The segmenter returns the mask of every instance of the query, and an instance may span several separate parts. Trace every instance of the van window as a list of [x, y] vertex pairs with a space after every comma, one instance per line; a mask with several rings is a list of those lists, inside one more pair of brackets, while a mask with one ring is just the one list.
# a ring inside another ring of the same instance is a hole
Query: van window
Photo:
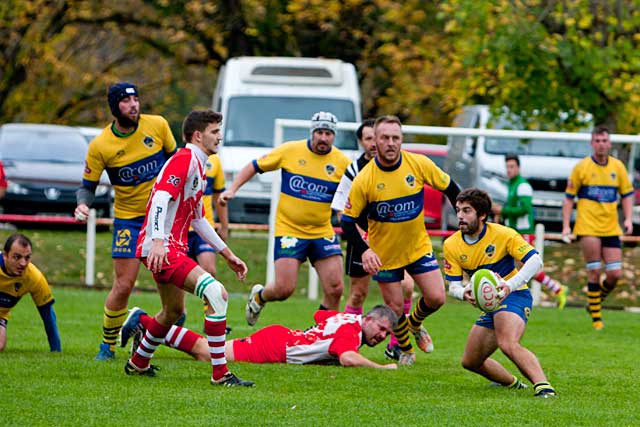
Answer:
[[[229, 107], [225, 119], [225, 126], [224, 145], [240, 147], [272, 147], [274, 143], [273, 139], [274, 131], [274, 119], [279, 118], [309, 120], [314, 113], [320, 111], [327, 111], [333, 113], [340, 121], [351, 122], [356, 122], [355, 111], [356, 107], [352, 101], [346, 100], [311, 98], [238, 96], [229, 99]], [[339, 131], [335, 140], [335, 145], [340, 149], [358, 150], [357, 141], [354, 131]], [[309, 138], [309, 131], [305, 129], [285, 129], [284, 140], [292, 140]]]
[[591, 147], [588, 142], [576, 141], [546, 140], [534, 140], [525, 141], [516, 139], [498, 138], [487, 139], [485, 146], [486, 151], [491, 154], [506, 154], [513, 153], [521, 155], [551, 156], [556, 157], [569, 157], [582, 158], [591, 155]]

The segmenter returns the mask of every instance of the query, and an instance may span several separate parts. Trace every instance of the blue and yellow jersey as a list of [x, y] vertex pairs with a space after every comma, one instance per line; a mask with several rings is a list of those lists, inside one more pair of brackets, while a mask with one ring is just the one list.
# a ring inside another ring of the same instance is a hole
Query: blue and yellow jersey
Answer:
[[369, 162], [354, 179], [343, 214], [343, 221], [355, 221], [363, 211], [368, 210], [368, 235], [370, 248], [379, 256], [382, 263], [381, 270], [387, 270], [404, 267], [428, 253], [432, 252], [432, 246], [424, 225], [423, 210], [423, 201], [424, 183], [443, 192], [449, 185], [450, 177], [425, 156], [403, 151], [399, 162], [391, 167], [380, 166], [377, 157], [374, 162]]
[[36, 266], [30, 263], [23, 274], [20, 276], [11, 276], [6, 273], [4, 266], [4, 256], [0, 255], [0, 319], [8, 320], [10, 316], [10, 312], [19, 301], [23, 295], [30, 293], [34, 302], [37, 307], [43, 306], [53, 300], [52, 292], [45, 277]]
[[322, 155], [312, 152], [308, 140], [298, 140], [284, 143], [266, 155], [253, 161], [254, 168], [259, 173], [281, 169], [281, 189], [276, 218], [275, 229], [275, 236], [288, 236], [307, 239], [329, 237], [335, 234], [331, 225], [331, 210], [330, 205], [340, 180], [351, 160], [334, 146], [329, 153]]
[[205, 217], [208, 219], [212, 226], [214, 225], [214, 216], [212, 204], [214, 194], [219, 194], [225, 190], [225, 181], [224, 174], [219, 156], [216, 153], [209, 156], [206, 166], [206, 174], [207, 186], [202, 198], [205, 212]]
[[[445, 240], [443, 247], [443, 253], [445, 260], [445, 278], [449, 281], [463, 281], [463, 271], [470, 277], [476, 270], [485, 268], [498, 273], [505, 281], [517, 274], [516, 261], [526, 262], [533, 255], [538, 253], [516, 230], [499, 224], [486, 223], [477, 241], [470, 244], [464, 240], [462, 233], [458, 231]], [[525, 289], [529, 286], [525, 284], [518, 289]]]
[[566, 197], [571, 198], [578, 197], [577, 207], [577, 214], [573, 232], [579, 236], [585, 235], [594, 236], [619, 236], [623, 234], [619, 225], [617, 212], [618, 194], [623, 198], [633, 196], [633, 188], [624, 165], [621, 161], [613, 157], [609, 156], [606, 164], [602, 165], [597, 163], [592, 157], [586, 157], [575, 166], [568, 181], [566, 191]]
[[141, 114], [137, 129], [131, 134], [125, 137], [115, 136], [109, 124], [91, 143], [88, 150], [83, 177], [83, 186], [94, 191], [105, 169], [115, 190], [114, 213], [116, 218], [125, 219], [131, 219], [145, 216], [147, 202], [154, 182], [166, 160], [176, 149], [176, 143], [166, 120], [160, 116]]

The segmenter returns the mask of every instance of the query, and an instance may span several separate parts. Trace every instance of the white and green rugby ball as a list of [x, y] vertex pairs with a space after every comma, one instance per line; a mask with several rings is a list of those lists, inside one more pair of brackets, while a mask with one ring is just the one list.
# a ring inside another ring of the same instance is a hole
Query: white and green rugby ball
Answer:
[[491, 312], [497, 309], [501, 303], [502, 292], [498, 290], [497, 286], [499, 285], [500, 280], [493, 271], [486, 269], [479, 269], [471, 277], [470, 282], [473, 296], [476, 301], [476, 305], [484, 312]]

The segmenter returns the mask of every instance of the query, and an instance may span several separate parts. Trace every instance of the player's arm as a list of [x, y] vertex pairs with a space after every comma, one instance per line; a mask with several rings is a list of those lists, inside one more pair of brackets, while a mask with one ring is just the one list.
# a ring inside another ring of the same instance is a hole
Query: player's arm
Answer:
[[223, 204], [220, 198], [220, 193], [214, 193], [212, 197], [212, 204], [215, 212], [218, 218], [219, 225], [219, 229], [218, 233], [221, 238], [225, 241], [229, 238], [229, 221], [228, 208], [227, 203]]
[[235, 197], [235, 193], [247, 182], [260, 171], [257, 164], [256, 159], [246, 165], [237, 175], [233, 181], [229, 188], [220, 194], [220, 203], [224, 206], [226, 206], [227, 202]]
[[397, 363], [383, 364], [379, 364], [368, 359], [356, 351], [350, 350], [351, 351], [346, 351], [340, 354], [339, 359], [340, 364], [345, 367], [364, 367], [380, 369], [397, 369]]
[[47, 336], [51, 353], [52, 352], [61, 352], [61, 343], [57, 325], [57, 318], [53, 307], [54, 301], [52, 300], [42, 306], [38, 306], [38, 310], [43, 322]]
[[571, 229], [570, 224], [571, 214], [573, 209], [574, 203], [574, 196], [567, 194], [563, 200], [562, 211], [562, 232], [563, 240], [567, 240], [570, 239]]
[[[533, 210], [532, 199], [532, 195], [521, 195], [516, 193], [521, 189], [519, 187], [516, 192], [515, 203], [509, 203], [504, 205], [501, 210], [501, 215], [505, 217], [519, 217], [523, 215], [527, 214]], [[521, 184], [520, 186], [521, 187], [525, 184]], [[524, 191], [528, 191], [525, 188]]]
[[6, 329], [7, 325], [7, 321], [6, 319], [0, 318], [0, 352], [3, 352], [6, 346], [7, 334]]
[[624, 196], [621, 200], [622, 210], [623, 210], [624, 220], [625, 234], [632, 234], [633, 230], [632, 216], [633, 202], [633, 198], [629, 196]]

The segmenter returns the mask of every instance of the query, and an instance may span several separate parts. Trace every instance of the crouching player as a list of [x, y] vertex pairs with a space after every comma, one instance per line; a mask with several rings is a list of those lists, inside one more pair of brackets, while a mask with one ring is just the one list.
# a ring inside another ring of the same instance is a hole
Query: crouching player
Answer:
[[[499, 308], [492, 312], [482, 314], [470, 331], [462, 360], [463, 368], [479, 374], [496, 383], [513, 389], [526, 388], [525, 384], [509, 372], [496, 360], [490, 357], [498, 347], [534, 385], [534, 396], [543, 398], [556, 397], [556, 392], [548, 381], [536, 356], [520, 344], [532, 308], [532, 298], [527, 283], [542, 267], [542, 261], [536, 250], [528, 244], [518, 232], [502, 225], [486, 222], [492, 206], [490, 197], [482, 190], [471, 188], [460, 192], [456, 199], [456, 211], [460, 229], [444, 242], [445, 277], [449, 284], [449, 291], [452, 296], [476, 305], [470, 287], [462, 287], [463, 271], [470, 276], [480, 268], [490, 269], [504, 278], [499, 288], [506, 294]], [[515, 260], [523, 263], [519, 272], [515, 265]]]
[[[379, 364], [368, 359], [359, 353], [359, 349], [363, 344], [372, 347], [384, 341], [397, 324], [397, 315], [387, 305], [377, 305], [364, 316], [327, 310], [317, 310], [314, 316], [315, 325], [305, 330], [293, 330], [280, 325], [271, 325], [260, 329], [248, 337], [227, 341], [224, 348], [227, 361], [259, 363], [316, 364], [338, 363], [346, 367], [364, 367], [384, 369], [397, 369], [396, 363]], [[209, 348], [205, 338], [190, 330], [173, 325], [165, 338], [164, 344], [189, 354], [199, 361], [209, 361]], [[133, 308], [122, 329], [121, 341], [125, 344], [132, 337], [134, 349], [152, 320], [142, 309]]]

